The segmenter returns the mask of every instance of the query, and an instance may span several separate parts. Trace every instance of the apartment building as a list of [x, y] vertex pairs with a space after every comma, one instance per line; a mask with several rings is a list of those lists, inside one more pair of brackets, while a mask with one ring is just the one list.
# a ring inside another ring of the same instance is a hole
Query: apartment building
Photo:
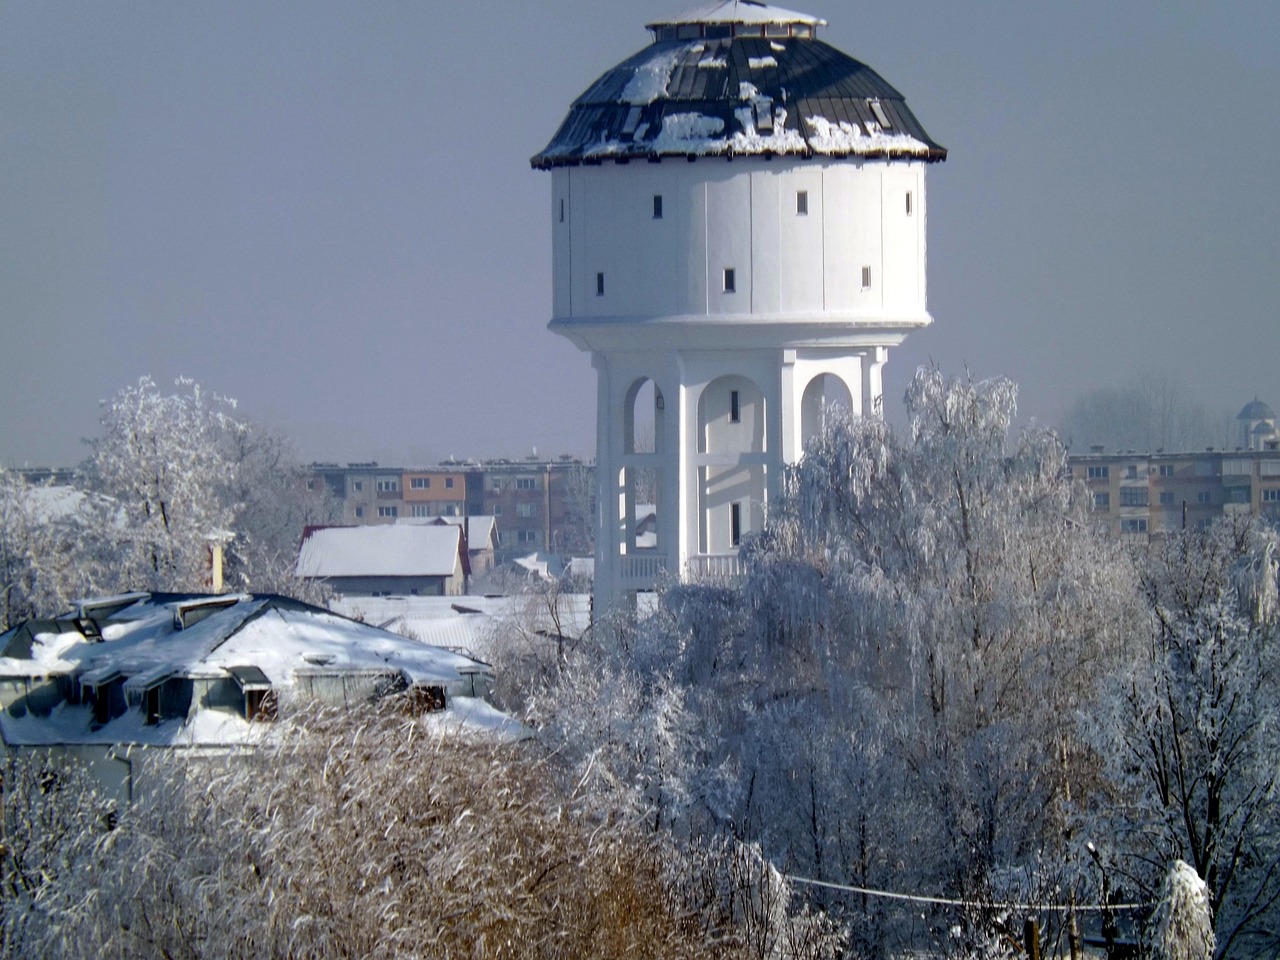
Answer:
[[1086, 455], [1072, 455], [1069, 460], [1072, 476], [1085, 482], [1091, 494], [1095, 519], [1115, 535], [1142, 538], [1203, 526], [1224, 515], [1245, 514], [1280, 522], [1280, 435], [1273, 412], [1257, 399], [1244, 407], [1237, 419], [1240, 427], [1238, 448], [1230, 451], [1209, 449], [1200, 452], [1156, 453], [1123, 452], [1107, 453], [1098, 448]]
[[433, 467], [386, 467], [376, 463], [312, 464], [311, 484], [325, 483], [343, 503], [343, 522], [350, 524], [375, 524], [434, 517], [493, 516], [496, 526], [496, 562], [537, 551], [588, 556], [594, 549], [595, 501], [593, 467], [567, 455], [551, 461], [534, 457], [518, 460], [448, 461]]

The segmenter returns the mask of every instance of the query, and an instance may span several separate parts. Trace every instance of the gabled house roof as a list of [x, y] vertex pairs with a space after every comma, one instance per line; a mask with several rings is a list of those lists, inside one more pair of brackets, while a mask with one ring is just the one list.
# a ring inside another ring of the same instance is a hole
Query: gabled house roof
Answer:
[[300, 548], [296, 571], [298, 576], [307, 578], [451, 576], [461, 568], [469, 573], [460, 527], [450, 525], [390, 524], [373, 526], [336, 526], [307, 528]]
[[[240, 691], [288, 691], [317, 677], [386, 677], [404, 686], [430, 686], [444, 689], [467, 717], [488, 717], [495, 725], [510, 724], [506, 717], [476, 699], [492, 674], [487, 664], [470, 657], [419, 642], [298, 601], [275, 595], [128, 594], [104, 604], [82, 603], [64, 616], [22, 624], [0, 635], [0, 678], [10, 699], [0, 717], [0, 733], [9, 744], [140, 743], [161, 745], [238, 743], [251, 735], [246, 718], [191, 703], [185, 716], [157, 723], [149, 722], [134, 708], [104, 721], [74, 691], [98, 691], [117, 684], [131, 704], [167, 681], [233, 681]], [[23, 688], [28, 695], [14, 698], [14, 692]]]

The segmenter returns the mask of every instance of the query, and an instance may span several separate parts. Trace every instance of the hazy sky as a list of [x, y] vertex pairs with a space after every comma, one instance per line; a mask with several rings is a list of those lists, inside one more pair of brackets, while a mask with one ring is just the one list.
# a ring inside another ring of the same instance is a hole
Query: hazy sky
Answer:
[[[694, 0], [529, 0], [198, 3], [0, 0], [0, 464], [75, 463], [97, 427], [98, 401], [147, 373], [167, 387], [180, 374], [239, 400], [241, 413], [293, 436], [304, 458], [426, 464], [448, 456], [593, 454], [595, 378], [587, 356], [545, 329], [550, 310], [550, 175], [529, 168], [576, 98], [600, 73], [650, 42], [643, 23], [695, 6]], [[1235, 411], [1255, 395], [1280, 408], [1280, 189], [1280, 4], [1273, 0], [997, 0], [976, 4], [945, 0], [796, 0], [784, 4], [828, 19], [821, 38], [870, 65], [897, 87], [950, 160], [929, 168], [929, 305], [936, 324], [890, 354], [885, 397], [891, 417], [914, 367], [933, 360], [946, 372], [1010, 376], [1021, 384], [1021, 413], [1052, 423], [1078, 393], [1157, 371], [1177, 376], [1209, 408]]]

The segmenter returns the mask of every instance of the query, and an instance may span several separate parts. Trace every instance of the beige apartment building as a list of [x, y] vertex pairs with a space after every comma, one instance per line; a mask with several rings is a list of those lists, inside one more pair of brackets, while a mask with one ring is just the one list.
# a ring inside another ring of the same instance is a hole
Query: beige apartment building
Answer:
[[1222, 516], [1236, 514], [1259, 516], [1280, 522], [1280, 436], [1274, 414], [1266, 404], [1256, 400], [1245, 406], [1238, 417], [1239, 433], [1237, 449], [1171, 453], [1105, 452], [1098, 447], [1088, 454], [1070, 456], [1069, 461], [1072, 477], [1084, 481], [1091, 494], [1095, 519], [1115, 535], [1142, 539], [1174, 531], [1201, 527]]
[[310, 484], [325, 484], [342, 503], [344, 524], [384, 524], [438, 517], [493, 517], [496, 528], [498, 562], [537, 551], [590, 557], [594, 548], [595, 496], [593, 467], [567, 455], [550, 461], [536, 458], [449, 462], [432, 467], [387, 467], [375, 463], [313, 464]]

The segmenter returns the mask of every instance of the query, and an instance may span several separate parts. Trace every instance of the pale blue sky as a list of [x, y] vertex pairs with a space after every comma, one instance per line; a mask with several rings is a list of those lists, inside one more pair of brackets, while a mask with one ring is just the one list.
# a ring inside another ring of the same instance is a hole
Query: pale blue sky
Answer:
[[[644, 22], [682, 11], [682, 0], [499, 2], [116, 3], [0, 0], [0, 464], [75, 462], [96, 428], [97, 401], [146, 373], [165, 385], [181, 374], [240, 401], [242, 413], [292, 434], [305, 458], [425, 463], [449, 456], [593, 453], [595, 383], [588, 357], [549, 332], [549, 176], [528, 168], [577, 95], [602, 72], [649, 42]], [[1280, 137], [1280, 4], [1273, 0], [1074, 2], [911, 0], [871, 3], [796, 0], [783, 4], [830, 20], [821, 38], [874, 67], [899, 90], [951, 159], [929, 169], [929, 297], [936, 325], [891, 354], [885, 393], [891, 416], [914, 367], [933, 360], [947, 372], [1010, 376], [1022, 385], [1021, 413], [1052, 422], [1078, 392], [1155, 371], [1171, 373], [1210, 408], [1235, 411], [1255, 395], [1280, 408], [1280, 193], [1273, 182]]]

